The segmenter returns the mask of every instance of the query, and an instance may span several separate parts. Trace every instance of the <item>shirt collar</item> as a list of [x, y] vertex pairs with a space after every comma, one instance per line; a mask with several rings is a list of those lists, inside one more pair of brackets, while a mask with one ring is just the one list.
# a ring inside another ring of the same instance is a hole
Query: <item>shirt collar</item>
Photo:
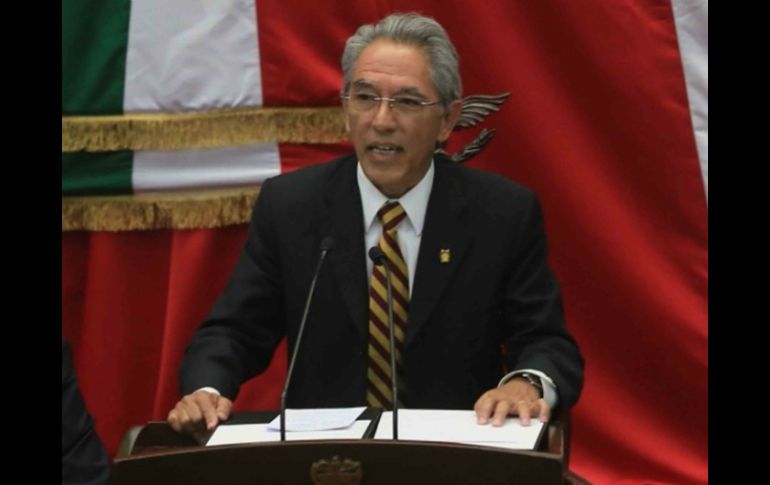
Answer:
[[433, 183], [435, 171], [433, 159], [431, 160], [430, 167], [419, 183], [398, 199], [391, 199], [382, 194], [366, 176], [359, 161], [357, 165], [357, 178], [362, 204], [365, 230], [368, 231], [376, 221], [376, 213], [386, 201], [397, 200], [401, 205], [406, 213], [406, 218], [412, 226], [418, 236], [422, 233], [427, 206]]

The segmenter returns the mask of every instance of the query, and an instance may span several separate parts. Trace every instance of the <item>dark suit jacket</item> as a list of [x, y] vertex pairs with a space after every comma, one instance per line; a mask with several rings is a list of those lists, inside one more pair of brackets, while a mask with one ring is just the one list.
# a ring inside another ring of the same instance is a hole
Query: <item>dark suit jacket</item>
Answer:
[[110, 466], [110, 460], [107, 452], [95, 430], [93, 420], [87, 410], [78, 387], [68, 344], [62, 338], [62, 484], [91, 484], [95, 485], [106, 483], [109, 476]]
[[[421, 240], [407, 326], [404, 356], [407, 407], [471, 409], [480, 394], [496, 386], [504, 369], [536, 368], [554, 379], [561, 403], [570, 407], [577, 399], [582, 385], [583, 358], [564, 324], [559, 287], [546, 262], [546, 243], [539, 204], [533, 192], [495, 174], [467, 168], [438, 157]], [[187, 348], [179, 374], [182, 394], [211, 385], [230, 398], [236, 396], [241, 382], [265, 370], [280, 339], [285, 335], [292, 350], [322, 238], [332, 236], [336, 243], [321, 271], [287, 401], [291, 407], [322, 407], [364, 405], [365, 401], [368, 330], [368, 283], [362, 210], [356, 176], [356, 158], [352, 154], [328, 163], [272, 178], [264, 183], [253, 213], [247, 241], [228, 285]], [[442, 264], [438, 257], [441, 249], [450, 249], [450, 262]]]

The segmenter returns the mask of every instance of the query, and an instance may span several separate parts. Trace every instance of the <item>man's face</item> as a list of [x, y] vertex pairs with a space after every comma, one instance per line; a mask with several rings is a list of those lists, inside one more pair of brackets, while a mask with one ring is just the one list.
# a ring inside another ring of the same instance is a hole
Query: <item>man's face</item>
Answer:
[[[436, 142], [447, 140], [460, 113], [461, 103], [455, 100], [447, 111], [440, 105], [424, 106], [413, 112], [407, 113], [391, 108], [386, 100], [368, 111], [355, 110], [350, 101], [343, 102], [346, 128], [364, 172], [377, 188], [388, 197], [400, 197], [419, 182], [429, 167]], [[367, 94], [386, 97], [407, 97], [411, 99], [430, 102], [439, 100], [439, 95], [432, 83], [426, 57], [420, 49], [381, 38], [365, 48], [354, 67], [349, 94]]]

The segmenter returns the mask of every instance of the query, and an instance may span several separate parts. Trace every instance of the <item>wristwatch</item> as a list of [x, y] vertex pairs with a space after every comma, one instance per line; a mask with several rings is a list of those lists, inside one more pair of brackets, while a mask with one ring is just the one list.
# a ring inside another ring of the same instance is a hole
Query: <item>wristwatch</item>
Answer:
[[540, 398], [543, 398], [544, 394], [542, 380], [538, 375], [532, 373], [526, 372], [513, 375], [513, 379], [518, 378], [524, 379], [538, 390]]

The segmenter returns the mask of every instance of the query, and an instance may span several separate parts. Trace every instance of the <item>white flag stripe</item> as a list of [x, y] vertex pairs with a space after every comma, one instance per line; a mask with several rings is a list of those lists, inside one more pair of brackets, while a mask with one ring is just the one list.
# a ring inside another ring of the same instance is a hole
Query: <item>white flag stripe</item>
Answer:
[[279, 151], [277, 143], [262, 143], [234, 147], [194, 150], [168, 151], [138, 151], [134, 153], [132, 181], [135, 193], [158, 191], [190, 190], [258, 185], [266, 179], [281, 172]]
[[707, 0], [672, 0], [673, 8], [680, 53], [683, 65], [687, 89], [688, 100], [706, 196], [708, 199], [708, 4]]
[[124, 112], [161, 111], [170, 112], [252, 106], [261, 106], [263, 102], [255, 0], [208, 0], [202, 1], [180, 0], [132, 0], [130, 16], [124, 99]]

